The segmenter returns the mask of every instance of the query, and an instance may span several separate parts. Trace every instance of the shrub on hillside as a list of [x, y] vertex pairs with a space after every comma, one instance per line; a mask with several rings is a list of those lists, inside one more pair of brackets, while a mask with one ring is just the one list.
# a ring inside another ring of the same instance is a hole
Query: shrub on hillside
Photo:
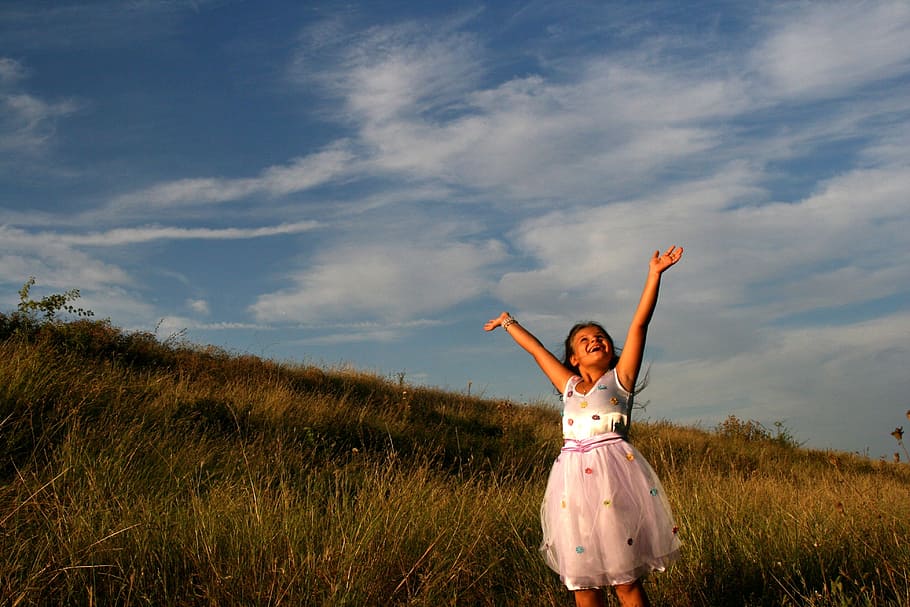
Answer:
[[797, 447], [801, 445], [781, 421], [774, 422], [775, 432], [773, 433], [761, 423], [755, 420], [743, 420], [732, 414], [714, 428], [716, 432], [721, 437], [740, 440], [746, 442], [760, 442], [775, 443], [782, 446]]

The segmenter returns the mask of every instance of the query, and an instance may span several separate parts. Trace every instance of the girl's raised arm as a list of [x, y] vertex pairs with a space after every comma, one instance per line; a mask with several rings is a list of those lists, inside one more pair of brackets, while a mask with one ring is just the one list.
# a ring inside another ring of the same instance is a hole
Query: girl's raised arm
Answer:
[[507, 312], [503, 312], [500, 316], [489, 320], [484, 326], [485, 331], [492, 331], [501, 326], [514, 340], [520, 346], [532, 356], [538, 365], [557, 390], [562, 392], [573, 373], [568, 369], [548, 350], [542, 344], [536, 337], [523, 327]]
[[660, 251], [655, 251], [649, 262], [649, 271], [639, 303], [632, 320], [616, 369], [617, 376], [622, 386], [630, 391], [634, 389], [642, 362], [648, 326], [652, 317], [658, 298], [661, 277], [662, 273], [678, 262], [682, 258], [683, 249], [674, 245], [661, 255]]

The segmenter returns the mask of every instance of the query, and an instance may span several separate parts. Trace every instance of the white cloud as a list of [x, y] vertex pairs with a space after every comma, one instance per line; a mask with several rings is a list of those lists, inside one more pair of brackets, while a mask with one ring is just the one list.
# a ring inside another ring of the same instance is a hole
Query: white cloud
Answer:
[[192, 309], [195, 312], [202, 315], [209, 315], [211, 311], [209, 305], [207, 301], [203, 299], [191, 299], [186, 302], [188, 307]]
[[[486, 65], [479, 41], [448, 34], [435, 39], [418, 27], [375, 28], [354, 44], [342, 34], [330, 54], [323, 51], [324, 71], [307, 64], [306, 82], [321, 81], [344, 100], [336, 118], [354, 126], [369, 153], [362, 158], [378, 171], [483, 189], [510, 200], [572, 199], [590, 201], [623, 198], [653, 180], [655, 174], [666, 169], [698, 171], [710, 166], [713, 158], [753, 158], [764, 163], [813, 153], [816, 146], [851, 137], [868, 136], [870, 122], [901, 111], [900, 102], [811, 112], [800, 125], [767, 124], [760, 136], [728, 123], [760, 111], [773, 120], [775, 105], [797, 85], [816, 91], [868, 83], [905, 73], [910, 53], [904, 43], [909, 25], [905, 4], [883, 3], [863, 7], [852, 21], [841, 18], [855, 10], [848, 3], [815, 5], [801, 12], [781, 10], [767, 37], [746, 60], [719, 54], [694, 62], [631, 52], [577, 59], [574, 71], [557, 82], [540, 75], [516, 77], [487, 88], [478, 87]], [[791, 47], [822, 45], [833, 39], [837, 49], [824, 55], [831, 63], [822, 68], [814, 57], [802, 62]], [[755, 74], [793, 83], [775, 85], [771, 91]], [[786, 19], [808, 26], [806, 33]], [[757, 71], [743, 72], [743, 61]], [[802, 74], [800, 65], [817, 75]], [[853, 46], [863, 46], [864, 52], [853, 52]], [[840, 45], [843, 36], [852, 42]]]
[[[360, 134], [377, 150], [373, 162], [382, 169], [434, 176], [473, 187], [499, 189], [515, 198], [538, 197], [592, 198], [603, 191], [596, 183], [626, 184], [669, 161], [681, 159], [714, 146], [718, 135], [705, 128], [679, 121], [672, 112], [661, 111], [658, 100], [672, 98], [675, 85], [654, 74], [635, 74], [636, 85], [649, 91], [627, 92], [629, 73], [618, 69], [611, 79], [590, 73], [576, 83], [552, 84], [538, 77], [512, 80], [496, 88], [477, 92], [469, 97], [468, 114], [441, 123], [431, 117], [407, 116], [377, 124], [366, 122]], [[628, 100], [635, 98], [637, 103], [633, 108]], [[673, 107], [687, 107], [683, 102]], [[691, 107], [689, 113], [700, 113]]]
[[342, 140], [328, 149], [295, 159], [286, 165], [269, 167], [263, 170], [257, 178], [191, 178], [162, 183], [149, 188], [120, 195], [112, 201], [112, 208], [137, 207], [141, 209], [210, 204], [236, 201], [257, 194], [265, 194], [271, 196], [282, 196], [306, 190], [323, 184], [348, 173], [351, 168], [350, 163], [355, 157]]
[[192, 318], [176, 315], [166, 315], [158, 320], [156, 334], [163, 339], [190, 331], [222, 331], [245, 330], [268, 330], [270, 327], [259, 324], [239, 322], [202, 322]]
[[[712, 425], [732, 414], [744, 419], [762, 420], [769, 428], [772, 421], [781, 420], [801, 441], [810, 440], [812, 446], [842, 448], [846, 444], [856, 445], [856, 450], [868, 446], [876, 453], [881, 451], [898, 416], [906, 407], [904, 396], [910, 388], [905, 366], [910, 350], [905, 337], [910, 331], [910, 315], [900, 312], [875, 319], [831, 326], [813, 326], [797, 328], [768, 328], [754, 335], [750, 348], [733, 354], [710, 357], [702, 355], [686, 360], [655, 364], [652, 370], [652, 383], [641, 397], [653, 403], [646, 413], [655, 418], [672, 417], [686, 423], [699, 421]], [[666, 343], [679, 336], [661, 334], [660, 341]], [[694, 387], [689, 391], [680, 391], [681, 386]], [[703, 323], [702, 331], [712, 326]]]
[[[862, 153], [861, 162], [867, 166], [880, 167], [906, 167], [910, 158], [910, 122], [897, 122], [890, 127], [879, 132], [874, 140]], [[905, 98], [904, 114], [910, 114], [910, 93]]]
[[363, 168], [413, 179], [429, 179], [488, 191], [511, 200], [601, 199], [608, 183], [614, 198], [665, 165], [697, 158], [720, 143], [722, 132], [705, 121], [734, 116], [752, 103], [743, 84], [728, 65], [716, 70], [669, 65], [658, 68], [637, 56], [582, 58], [571, 76], [557, 83], [540, 75], [517, 76], [490, 87], [481, 87], [487, 66], [481, 43], [472, 36], [411, 26], [372, 29], [355, 42], [339, 31], [337, 21], [332, 32], [338, 44], [328, 44], [320, 34], [316, 44], [310, 35], [298, 54], [292, 78], [310, 85], [321, 82], [330, 94], [341, 99], [334, 119], [356, 129]]
[[674, 243], [687, 247], [683, 262], [668, 274], [661, 306], [673, 311], [657, 314], [658, 335], [668, 335], [660, 349], [673, 358], [715, 361], [715, 357], [733, 358], [753, 351], [769, 338], [769, 327], [785, 319], [831, 309], [866, 306], [901, 293], [910, 282], [910, 268], [899, 253], [908, 247], [910, 171], [900, 168], [851, 171], [824, 184], [816, 194], [798, 202], [743, 206], [729, 203], [755, 190], [757, 175], [746, 166], [732, 166], [709, 179], [670, 188], [651, 197], [593, 208], [581, 207], [552, 213], [521, 223], [512, 238], [524, 258], [534, 260], [529, 270], [506, 273], [496, 288], [496, 293], [511, 309], [555, 318], [544, 327], [585, 318], [602, 319], [621, 341], [640, 292], [650, 252]]
[[504, 253], [502, 245], [494, 241], [476, 243], [438, 242], [407, 242], [367, 243], [354, 241], [325, 250], [305, 269], [290, 276], [293, 286], [284, 290], [260, 296], [251, 309], [258, 321], [313, 323], [342, 320], [358, 321], [379, 319], [400, 322], [435, 313], [475, 297], [484, 291], [486, 267], [503, 259]]
[[610, 302], [634, 304], [644, 277], [649, 255], [655, 250], [675, 244], [687, 247], [686, 262], [692, 256], [699, 258], [699, 265], [706, 261], [719, 264], [717, 268], [702, 268], [700, 286], [706, 286], [705, 279], [724, 267], [722, 254], [735, 238], [727, 209], [731, 202], [761, 192], [756, 183], [757, 175], [747, 164], [734, 163], [703, 179], [675, 185], [651, 193], [648, 197], [596, 206], [578, 205], [527, 220], [519, 224], [512, 234], [512, 240], [523, 254], [535, 260], [535, 266], [530, 272], [516, 271], [504, 276], [498, 287], [498, 295], [510, 302], [528, 301], [547, 309], [558, 309], [568, 297], [577, 313], [593, 313], [610, 307]]
[[910, 62], [910, 4], [902, 0], [883, 1], [849, 1], [825, 2], [787, 5], [772, 17], [773, 30], [770, 35], [753, 53], [752, 64], [772, 87], [770, 94], [803, 97], [815, 97], [839, 94], [871, 82], [908, 73]]

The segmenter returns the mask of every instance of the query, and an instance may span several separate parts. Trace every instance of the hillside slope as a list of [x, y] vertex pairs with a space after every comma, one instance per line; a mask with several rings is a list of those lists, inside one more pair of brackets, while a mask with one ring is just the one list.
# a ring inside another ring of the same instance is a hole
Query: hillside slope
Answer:
[[[92, 604], [563, 605], [570, 598], [536, 555], [538, 504], [550, 463], [560, 446], [559, 413], [554, 407], [481, 399], [351, 370], [334, 370], [266, 360], [187, 344], [163, 343], [146, 333], [128, 334], [105, 322], [34, 323], [15, 315], [0, 315], [0, 545], [6, 557], [0, 564], [0, 604]], [[652, 578], [649, 590], [661, 605], [909, 604], [910, 467], [797, 448], [788, 438], [748, 432], [736, 420], [712, 432], [663, 422], [637, 423], [632, 438], [665, 481], [685, 543], [684, 559], [669, 572]]]

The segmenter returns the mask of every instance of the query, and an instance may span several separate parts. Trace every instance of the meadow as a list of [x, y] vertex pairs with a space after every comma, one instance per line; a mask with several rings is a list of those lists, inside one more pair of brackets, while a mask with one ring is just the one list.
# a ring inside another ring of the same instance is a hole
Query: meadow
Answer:
[[[0, 605], [304, 605], [333, 606], [392, 605], [571, 606], [572, 597], [540, 560], [538, 509], [550, 463], [560, 448], [559, 412], [554, 404], [508, 402], [408, 384], [403, 374], [385, 377], [352, 369], [330, 369], [240, 355], [144, 333], [127, 333], [102, 320], [45, 321], [17, 312], [0, 315], [0, 554]], [[651, 576], [645, 584], [656, 606], [910, 605], [910, 465], [876, 461], [854, 454], [803, 449], [785, 432], [768, 432], [755, 422], [732, 417], [716, 428], [685, 427], [661, 420], [637, 421], [630, 437], [661, 476], [675, 511], [684, 547], [682, 557], [668, 572]]]

